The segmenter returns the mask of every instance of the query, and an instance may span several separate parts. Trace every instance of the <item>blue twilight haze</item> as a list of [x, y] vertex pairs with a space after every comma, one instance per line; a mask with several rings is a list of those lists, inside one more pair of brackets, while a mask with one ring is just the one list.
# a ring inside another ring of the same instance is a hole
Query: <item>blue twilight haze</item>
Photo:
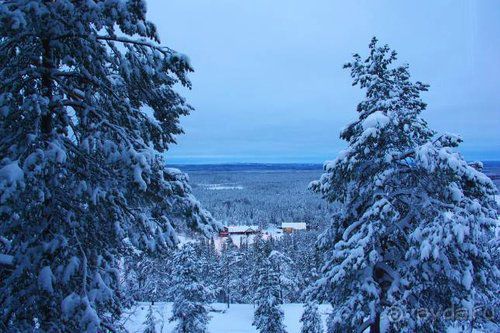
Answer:
[[500, 160], [500, 67], [500, 6], [497, 0], [485, 1], [456, 0], [440, 1], [347, 1], [315, 0], [311, 1], [279, 0], [268, 1], [214, 0], [148, 0], [148, 17], [157, 25], [162, 43], [188, 55], [196, 72], [191, 75], [193, 91], [182, 92], [197, 110], [181, 121], [186, 133], [179, 137], [177, 146], [171, 148], [167, 158], [170, 163], [267, 162], [321, 162], [326, 159], [333, 159], [346, 144], [339, 139], [339, 130], [357, 117], [355, 109], [363, 93], [358, 87], [352, 87], [349, 73], [341, 68], [353, 53], [367, 54], [368, 43], [373, 35], [383, 43], [387, 43], [399, 53], [398, 61], [409, 63], [413, 79], [430, 84], [430, 91], [422, 96], [429, 106], [423, 116], [435, 130], [460, 134], [465, 139], [460, 149], [467, 159]]

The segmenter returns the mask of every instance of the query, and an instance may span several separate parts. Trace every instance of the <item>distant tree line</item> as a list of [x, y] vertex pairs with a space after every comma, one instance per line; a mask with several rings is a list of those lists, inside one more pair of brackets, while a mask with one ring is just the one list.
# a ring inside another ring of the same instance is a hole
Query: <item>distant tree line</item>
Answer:
[[[320, 171], [305, 170], [301, 172], [282, 170], [273, 172], [215, 172], [211, 173], [195, 171], [188, 173], [193, 187], [193, 192], [207, 210], [219, 221], [232, 225], [257, 225], [263, 228], [280, 225], [282, 222], [303, 221], [308, 223], [308, 227], [318, 229], [324, 228], [330, 215], [334, 212], [335, 208], [307, 189], [308, 183], [320, 176]], [[243, 186], [242, 190], [235, 189], [215, 190], [199, 184], [221, 184], [231, 186]]]

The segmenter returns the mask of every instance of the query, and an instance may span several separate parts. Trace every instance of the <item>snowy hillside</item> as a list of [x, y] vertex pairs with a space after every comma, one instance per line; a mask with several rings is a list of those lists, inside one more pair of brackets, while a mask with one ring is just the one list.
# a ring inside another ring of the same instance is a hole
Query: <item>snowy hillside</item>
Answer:
[[[207, 329], [211, 333], [255, 333], [258, 331], [252, 326], [254, 307], [252, 304], [232, 304], [228, 310], [225, 304], [215, 303], [211, 307], [215, 310], [224, 312], [210, 312], [211, 319]], [[130, 312], [124, 315], [124, 321], [125, 327], [132, 333], [144, 332], [144, 324], [149, 307], [149, 303], [140, 303]], [[155, 317], [157, 323], [156, 327], [159, 333], [170, 333], [176, 324], [168, 321], [171, 311], [171, 303], [157, 303], [153, 306]], [[282, 307], [285, 314], [285, 324], [288, 333], [299, 333], [301, 326], [299, 321], [303, 311], [303, 304], [286, 304]], [[319, 309], [323, 320], [323, 325], [325, 325], [326, 317], [331, 308], [327, 305], [321, 305]]]

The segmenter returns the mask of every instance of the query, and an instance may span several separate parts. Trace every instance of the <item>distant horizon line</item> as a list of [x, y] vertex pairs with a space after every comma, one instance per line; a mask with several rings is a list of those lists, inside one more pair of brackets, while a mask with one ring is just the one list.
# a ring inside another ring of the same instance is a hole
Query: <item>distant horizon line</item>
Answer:
[[260, 161], [256, 162], [242, 161], [232, 161], [228, 162], [173, 162], [168, 164], [186, 165], [190, 165], [209, 164], [261, 164], [309, 164], [307, 165], [323, 164], [324, 162], [323, 163], [319, 162], [298, 162], [300, 161], [294, 162], [270, 162]]
[[[339, 153], [311, 154], [306, 154], [302, 156], [286, 155], [277, 155], [265, 154], [260, 156], [256, 154], [254, 155], [239, 155], [224, 154], [218, 155], [202, 154], [198, 155], [194, 154], [190, 155], [186, 155], [167, 152], [163, 154], [167, 164], [184, 165], [210, 165], [233, 164], [314, 164], [322, 165], [326, 162], [335, 160]], [[468, 154], [458, 151], [467, 162], [479, 161], [486, 162], [495, 162], [500, 161], [500, 157], [498, 152], [493, 152]]]
[[[192, 165], [196, 166], [211, 165], [322, 165], [328, 161], [318, 162], [298, 162], [300, 161], [294, 162], [263, 162], [265, 161], [257, 162], [238, 161], [224, 162], [208, 162], [205, 161], [201, 162], [167, 162], [168, 165]], [[484, 163], [488, 163], [495, 162], [500, 163], [500, 159], [495, 160], [490, 159], [486, 160], [478, 160]], [[473, 160], [465, 160], [468, 162], [478, 161], [475, 159]]]

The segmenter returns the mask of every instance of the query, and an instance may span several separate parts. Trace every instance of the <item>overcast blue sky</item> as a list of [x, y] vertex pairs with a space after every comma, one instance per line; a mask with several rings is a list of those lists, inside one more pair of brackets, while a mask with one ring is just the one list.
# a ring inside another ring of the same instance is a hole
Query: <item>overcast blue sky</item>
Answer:
[[399, 61], [409, 63], [413, 79], [431, 84], [430, 91], [423, 96], [429, 107], [423, 115], [435, 130], [461, 134], [464, 140], [461, 150], [467, 159], [500, 160], [500, 4], [498, 0], [400, 1], [262, 0], [148, 0], [148, 18], [157, 25], [163, 43], [189, 56], [195, 71], [191, 76], [193, 91], [181, 91], [197, 110], [180, 122], [186, 133], [178, 138], [178, 143], [166, 156], [170, 163], [275, 162], [321, 162], [333, 158], [346, 144], [339, 139], [339, 130], [357, 117], [355, 107], [362, 97], [361, 89], [351, 86], [350, 74], [341, 67], [356, 52], [366, 56], [369, 41], [373, 35], [399, 52]]

